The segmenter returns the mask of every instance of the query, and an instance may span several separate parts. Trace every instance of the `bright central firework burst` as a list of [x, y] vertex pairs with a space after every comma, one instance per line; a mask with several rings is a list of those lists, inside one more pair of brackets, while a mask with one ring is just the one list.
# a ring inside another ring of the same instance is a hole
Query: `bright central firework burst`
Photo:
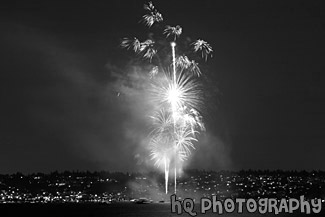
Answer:
[[[149, 73], [151, 84], [148, 90], [150, 94], [152, 103], [155, 105], [154, 110], [150, 116], [152, 123], [152, 129], [149, 135], [150, 139], [149, 146], [151, 158], [157, 167], [163, 167], [165, 174], [165, 187], [166, 195], [168, 192], [168, 183], [169, 171], [171, 163], [174, 170], [175, 192], [176, 194], [176, 189], [177, 169], [181, 167], [183, 162], [191, 155], [191, 149], [195, 149], [194, 142], [197, 142], [197, 134], [201, 131], [205, 130], [201, 115], [199, 110], [202, 105], [202, 88], [197, 78], [202, 74], [196, 59], [202, 59], [206, 61], [209, 56], [211, 57], [213, 52], [212, 48], [206, 41], [199, 39], [191, 43], [182, 43], [183, 47], [177, 46], [176, 41], [182, 33], [182, 28], [178, 25], [174, 27], [166, 25], [164, 29], [158, 33], [150, 34], [150, 39], [147, 39], [142, 42], [136, 37], [132, 39], [124, 38], [121, 44], [123, 48], [131, 49], [137, 54], [148, 60], [152, 69]], [[147, 27], [152, 28], [159, 29], [163, 20], [162, 16], [151, 2], [143, 6], [147, 13], [143, 17], [143, 22]], [[158, 40], [153, 39], [153, 35], [158, 35]], [[179, 54], [176, 57], [176, 47]], [[165, 71], [163, 67], [168, 68]]]

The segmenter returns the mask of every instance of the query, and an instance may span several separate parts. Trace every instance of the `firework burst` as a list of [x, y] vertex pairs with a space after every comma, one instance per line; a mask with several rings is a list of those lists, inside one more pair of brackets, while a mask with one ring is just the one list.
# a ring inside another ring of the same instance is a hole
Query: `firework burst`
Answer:
[[144, 8], [147, 12], [147, 14], [143, 15], [143, 19], [142, 21], [146, 26], [151, 27], [154, 23], [158, 22], [162, 22], [163, 20], [162, 14], [155, 8], [152, 2], [148, 2], [150, 3], [144, 5]]
[[185, 107], [190, 108], [199, 108], [202, 104], [202, 87], [193, 76], [188, 76], [184, 73], [180, 73], [175, 82], [170, 72], [167, 72], [153, 80], [150, 90], [151, 100], [159, 107], [165, 107], [167, 111], [169, 109], [175, 108], [175, 110], [180, 110]]
[[[170, 163], [174, 161], [175, 175], [175, 194], [176, 188], [177, 167], [181, 167], [181, 163], [189, 158], [197, 140], [198, 133], [205, 130], [202, 117], [199, 111], [203, 105], [202, 98], [202, 87], [196, 78], [202, 75], [198, 61], [190, 58], [191, 53], [187, 52], [183, 52], [181, 48], [176, 50], [176, 40], [179, 39], [183, 31], [182, 27], [178, 25], [174, 27], [169, 25], [165, 25], [165, 29], [161, 29], [163, 35], [174, 40], [170, 44], [168, 41], [162, 42], [161, 38], [157, 40], [152, 37], [142, 42], [137, 38], [130, 39], [125, 37], [121, 43], [121, 47], [130, 50], [148, 60], [151, 65], [149, 75], [151, 83], [148, 88], [149, 97], [154, 109], [149, 117], [152, 124], [152, 128], [149, 134], [149, 145], [150, 157], [154, 162], [155, 166], [164, 168], [165, 176], [165, 186], [166, 194], [168, 191], [168, 180]], [[151, 1], [143, 6], [146, 12], [141, 21], [149, 28], [158, 23], [163, 22], [163, 18], [161, 14], [155, 7]], [[205, 41], [200, 39], [188, 45], [193, 47], [192, 52], [201, 54], [199, 56], [206, 61], [208, 57], [212, 57], [212, 47]], [[162, 66], [165, 61], [170, 62], [170, 55], [166, 55], [166, 50], [172, 53], [172, 63], [168, 66]], [[163, 49], [161, 45], [171, 45]], [[157, 56], [154, 60], [159, 64], [154, 64], [153, 57]], [[165, 70], [161, 67], [169, 68], [169, 70]]]
[[163, 33], [164, 34], [167, 36], [165, 37], [174, 36], [174, 42], [182, 33], [182, 28], [178, 25], [175, 27], [169, 26], [170, 25], [166, 26], [166, 27]]
[[212, 54], [213, 50], [211, 46], [210, 46], [206, 41], [199, 39], [197, 40], [193, 43], [192, 44], [194, 48], [195, 53], [200, 51], [202, 56], [206, 61], [209, 55], [210, 56], [212, 57]]

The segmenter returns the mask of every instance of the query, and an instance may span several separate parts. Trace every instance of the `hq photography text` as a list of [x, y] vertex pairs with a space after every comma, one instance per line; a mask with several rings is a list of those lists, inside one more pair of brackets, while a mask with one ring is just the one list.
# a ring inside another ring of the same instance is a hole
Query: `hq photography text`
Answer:
[[201, 198], [199, 204], [195, 204], [194, 200], [190, 198], [186, 198], [183, 200], [178, 200], [175, 194], [170, 196], [171, 206], [171, 212], [179, 215], [183, 213], [183, 212], [187, 213], [191, 216], [195, 216], [198, 214], [194, 206], [199, 206], [201, 214], [205, 214], [209, 212], [215, 213], [220, 215], [226, 213], [233, 213], [235, 212], [240, 214], [243, 213], [258, 213], [262, 214], [269, 213], [277, 214], [282, 213], [291, 213], [298, 212], [307, 214], [314, 213], [320, 213], [322, 208], [322, 203], [321, 199], [305, 200], [305, 196], [300, 196], [300, 199], [292, 198], [289, 199], [283, 198], [279, 200], [274, 198], [261, 198], [257, 200], [252, 198], [247, 199], [241, 198], [231, 199], [233, 198], [228, 198], [224, 200], [218, 200], [215, 195], [210, 198]]

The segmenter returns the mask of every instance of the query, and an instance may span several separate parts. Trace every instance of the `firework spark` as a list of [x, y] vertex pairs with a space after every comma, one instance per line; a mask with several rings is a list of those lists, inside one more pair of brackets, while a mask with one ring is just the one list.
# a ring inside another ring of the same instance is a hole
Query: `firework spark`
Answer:
[[146, 26], [150, 27], [156, 22], [162, 22], [163, 20], [162, 14], [158, 12], [158, 11], [154, 6], [152, 2], [148, 2], [150, 3], [144, 5], [144, 9], [148, 12], [147, 14], [143, 15], [143, 22], [144, 22]]
[[175, 27], [169, 26], [170, 25], [166, 26], [166, 27], [163, 33], [167, 36], [165, 37], [174, 36], [174, 42], [182, 33], [182, 28], [178, 25]]
[[183, 55], [181, 55], [177, 57], [175, 61], [176, 67], [181, 70], [188, 70], [194, 75], [195, 75], [199, 77], [201, 75], [201, 71], [199, 67], [197, 62], [194, 60], [190, 60], [187, 56]]
[[197, 40], [193, 43], [192, 44], [194, 47], [194, 51], [196, 52], [201, 51], [202, 59], [203, 57], [206, 61], [209, 55], [212, 57], [212, 54], [213, 50], [211, 46], [205, 41], [200, 39], [199, 39]]

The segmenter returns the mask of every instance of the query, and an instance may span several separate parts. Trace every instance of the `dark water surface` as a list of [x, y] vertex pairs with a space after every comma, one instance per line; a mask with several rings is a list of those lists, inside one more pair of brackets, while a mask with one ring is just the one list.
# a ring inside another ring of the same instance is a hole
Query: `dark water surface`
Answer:
[[[37, 217], [78, 217], [154, 217], [166, 217], [187, 216], [191, 216], [186, 213], [179, 215], [175, 213], [171, 213], [171, 208], [170, 204], [144, 204], [122, 203], [117, 203], [115, 204], [0, 204], [0, 217], [26, 216]], [[270, 217], [277, 216], [282, 217], [286, 216], [290, 217], [307, 216], [312, 217], [314, 216], [321, 217], [325, 216], [325, 210], [324, 206], [321, 213], [301, 214], [303, 213], [296, 212], [292, 214], [288, 213], [281, 213], [277, 215], [269, 213], [263, 215], [258, 213], [244, 213], [240, 214], [236, 213], [229, 213], [220, 215], [216, 213], [209, 212], [205, 214], [201, 214], [199, 211], [199, 204], [196, 205], [197, 216], [203, 216], [210, 217], [214, 216], [239, 217], [254, 217], [259, 216]]]

